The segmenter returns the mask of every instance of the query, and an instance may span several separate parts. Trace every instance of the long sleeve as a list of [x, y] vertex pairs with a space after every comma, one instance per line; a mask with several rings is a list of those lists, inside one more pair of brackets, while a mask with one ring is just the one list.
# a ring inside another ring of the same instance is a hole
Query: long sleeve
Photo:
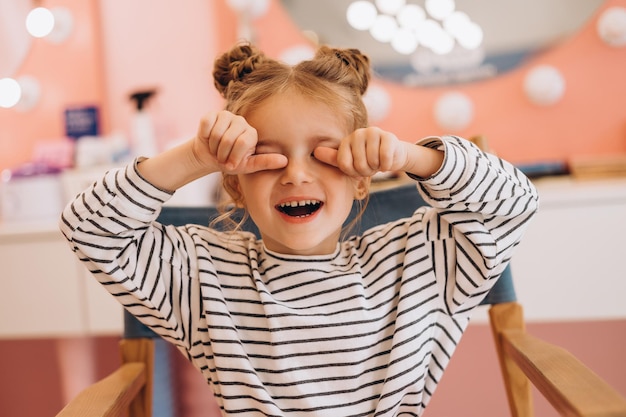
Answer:
[[194, 275], [195, 263], [193, 255], [189, 256], [188, 251], [194, 248], [189, 236], [177, 233], [175, 228], [167, 228], [153, 222], [157, 217], [163, 204], [172, 194], [156, 188], [142, 178], [133, 164], [125, 168], [111, 171], [85, 191], [66, 207], [62, 214], [60, 226], [62, 232], [81, 261], [85, 262], [90, 271], [107, 290], [117, 298], [119, 302], [151, 326], [161, 329], [160, 333], [165, 337], [179, 341], [188, 333], [178, 318], [188, 316], [187, 312], [180, 312], [194, 307], [190, 299], [182, 300], [183, 295], [189, 292], [189, 280], [171, 278], [182, 274], [172, 274], [172, 269], [186, 269], [186, 276]]
[[446, 301], [450, 314], [471, 309], [480, 302], [505, 268], [522, 237], [526, 225], [538, 208], [538, 195], [530, 180], [511, 164], [481, 150], [470, 142], [460, 138], [451, 136], [442, 138], [426, 138], [421, 145], [445, 150], [445, 159], [440, 170], [430, 178], [419, 181], [418, 188], [426, 202], [434, 208], [425, 214], [424, 224], [427, 240], [431, 242], [431, 249], [434, 271], [446, 290]]

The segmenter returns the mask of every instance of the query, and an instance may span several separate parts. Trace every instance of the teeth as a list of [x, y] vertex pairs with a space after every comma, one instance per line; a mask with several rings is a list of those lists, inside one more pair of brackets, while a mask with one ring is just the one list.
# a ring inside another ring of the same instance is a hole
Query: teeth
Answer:
[[320, 203], [320, 201], [316, 200], [300, 200], [302, 201], [297, 201], [285, 202], [280, 204], [280, 207], [294, 207], [310, 205], [315, 205]]

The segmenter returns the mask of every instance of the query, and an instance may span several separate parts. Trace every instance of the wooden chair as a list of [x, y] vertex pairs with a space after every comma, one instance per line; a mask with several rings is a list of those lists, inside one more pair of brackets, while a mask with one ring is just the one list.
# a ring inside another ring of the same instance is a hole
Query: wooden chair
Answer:
[[[531, 389], [533, 384], [562, 416], [626, 417], [626, 399], [618, 392], [566, 350], [526, 333], [522, 306], [517, 302], [510, 268], [508, 266], [481, 304], [490, 305], [489, 314], [491, 327], [512, 417], [530, 417], [534, 415]], [[152, 417], [155, 363], [154, 358], [154, 333], [129, 314], [125, 312], [125, 332], [121, 345], [122, 366], [106, 378], [85, 389], [60, 412], [56, 417], [106, 417], [122, 415], [127, 411], [130, 417]], [[416, 207], [425, 205], [414, 184], [408, 183], [373, 191], [365, 211], [353, 233], [357, 233], [375, 225], [410, 216]], [[215, 208], [188, 208], [164, 207], [159, 218], [160, 223], [182, 225], [191, 223], [207, 224], [218, 214]], [[482, 135], [471, 138], [482, 150], [488, 150], [488, 144]], [[243, 228], [259, 235], [257, 227], [248, 219]], [[349, 217], [347, 223], [357, 215], [356, 206]]]

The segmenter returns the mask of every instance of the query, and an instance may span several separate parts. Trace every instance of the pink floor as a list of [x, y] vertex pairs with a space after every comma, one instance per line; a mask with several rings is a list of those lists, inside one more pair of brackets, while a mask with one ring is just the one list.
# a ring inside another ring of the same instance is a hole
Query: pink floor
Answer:
[[[425, 416], [449, 417], [456, 416], [473, 417], [506, 416], [508, 411], [491, 336], [488, 325], [470, 325], [427, 411]], [[63, 406], [63, 396], [61, 390], [61, 378], [58, 361], [58, 344], [56, 340], [0, 340], [0, 416], [27, 417], [54, 416]], [[626, 348], [626, 320], [530, 324], [527, 329], [535, 335], [565, 347], [626, 396], [626, 361], [622, 358]], [[180, 389], [177, 417], [210, 417], [218, 415], [208, 391], [198, 373], [187, 364], [181, 355], [176, 354], [174, 362], [177, 369], [176, 384]], [[92, 340], [98, 361], [95, 371], [97, 377], [104, 376], [119, 364], [117, 347], [118, 337], [103, 337]], [[537, 416], [548, 417], [556, 415], [544, 399], [536, 394], [535, 407]]]

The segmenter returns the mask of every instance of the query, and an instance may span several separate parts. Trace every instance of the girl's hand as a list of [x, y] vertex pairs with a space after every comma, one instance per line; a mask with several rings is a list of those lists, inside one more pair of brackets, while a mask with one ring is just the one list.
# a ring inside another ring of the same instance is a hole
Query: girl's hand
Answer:
[[375, 127], [369, 127], [356, 130], [342, 140], [337, 149], [325, 147], [319, 147], [314, 150], [314, 155], [318, 160], [338, 168], [347, 175], [353, 177], [370, 177], [378, 172], [397, 171], [405, 170], [408, 161], [410, 144], [399, 140], [394, 134]]
[[258, 139], [256, 129], [249, 125], [245, 119], [228, 111], [210, 112], [202, 118], [197, 134], [193, 141], [193, 153], [198, 163], [214, 171], [221, 171], [230, 175], [245, 174], [270, 169], [279, 169], [287, 166], [287, 158], [280, 154], [266, 154], [254, 155]]

